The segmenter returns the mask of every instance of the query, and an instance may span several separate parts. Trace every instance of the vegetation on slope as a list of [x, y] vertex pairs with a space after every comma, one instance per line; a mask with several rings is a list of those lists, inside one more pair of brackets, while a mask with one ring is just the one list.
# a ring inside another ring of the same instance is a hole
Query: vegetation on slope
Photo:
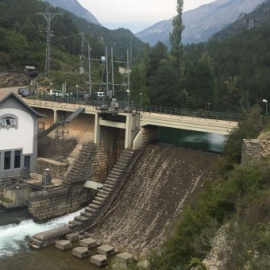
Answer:
[[[138, 103], [140, 97], [139, 93], [143, 93], [143, 103], [160, 106], [175, 107], [186, 109], [190, 109], [211, 110], [225, 112], [241, 112], [249, 109], [256, 104], [262, 104], [262, 99], [268, 98], [268, 91], [270, 84], [270, 80], [268, 75], [270, 72], [270, 56], [269, 52], [270, 40], [270, 1], [267, 1], [261, 8], [257, 10], [259, 16], [255, 17], [253, 13], [249, 17], [254, 18], [254, 28], [243, 27], [241, 31], [238, 29], [230, 28], [234, 34], [228, 35], [226, 31], [221, 31], [219, 35], [227, 38], [216, 38], [202, 44], [193, 44], [180, 47], [182, 51], [180, 58], [180, 71], [175, 68], [172, 58], [173, 54], [167, 51], [165, 45], [158, 43], [152, 48], [145, 46], [140, 52], [134, 64], [131, 74], [131, 93]], [[260, 17], [263, 12], [264, 16]]]
[[[110, 30], [98, 25], [92, 24], [85, 20], [77, 17], [71, 13], [65, 10], [51, 6], [43, 1], [31, 0], [19, 1], [21, 0], [0, 0], [0, 71], [23, 71], [25, 65], [34, 66], [40, 74], [39, 81], [42, 79], [42, 75], [44, 71], [46, 51], [47, 27], [46, 21], [42, 14], [48, 12], [57, 14], [51, 21], [51, 58], [50, 65], [51, 73], [50, 81], [54, 83], [55, 87], [61, 87], [61, 83], [65, 81], [74, 86], [88, 80], [87, 75], [83, 76], [79, 76], [79, 68], [81, 64], [81, 54], [84, 56], [83, 63], [85, 70], [88, 70], [88, 62], [87, 57], [88, 52], [87, 43], [91, 46], [91, 59], [101, 59], [105, 54], [105, 47], [108, 46], [108, 55], [110, 55], [110, 48], [114, 47], [114, 59], [120, 61], [126, 61], [127, 55], [127, 50], [132, 42], [132, 50], [134, 57], [143, 43], [139, 40], [127, 29]], [[92, 66], [92, 74], [93, 82], [101, 82], [104, 78], [104, 66], [98, 61], [93, 61]], [[116, 83], [122, 83], [120, 75], [114, 79]], [[82, 45], [82, 31], [84, 33], [85, 41]], [[119, 64], [115, 64], [115, 75]]]
[[[269, 269], [270, 264], [269, 251], [269, 225], [270, 217], [268, 214], [270, 207], [269, 195], [270, 193], [270, 183], [269, 179], [270, 171], [270, 164], [268, 159], [249, 166], [244, 166], [239, 164], [239, 158], [241, 155], [241, 146], [235, 149], [230, 146], [235, 142], [241, 145], [242, 138], [257, 138], [262, 129], [262, 118], [257, 107], [251, 110], [243, 120], [235, 131], [229, 136], [225, 146], [226, 152], [224, 157], [226, 166], [221, 162], [219, 169], [222, 168], [219, 180], [215, 182], [206, 181], [203, 190], [198, 196], [183, 212], [175, 224], [175, 228], [173, 233], [169, 233], [167, 238], [160, 248], [151, 252], [149, 269], [163, 270], [180, 269], [189, 269], [193, 266], [198, 266], [198, 269], [206, 269], [202, 262], [205, 257], [213, 247], [213, 238], [220, 232], [220, 228], [223, 228], [225, 235], [225, 245], [220, 244], [218, 257], [223, 263], [222, 269]], [[229, 162], [231, 165], [227, 166]]]

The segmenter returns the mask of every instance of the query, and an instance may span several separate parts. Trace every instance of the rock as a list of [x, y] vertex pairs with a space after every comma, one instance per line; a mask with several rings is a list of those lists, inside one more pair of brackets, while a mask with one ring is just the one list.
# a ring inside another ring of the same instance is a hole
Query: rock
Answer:
[[78, 258], [82, 259], [90, 256], [90, 252], [89, 251], [86, 247], [76, 247], [78, 248], [74, 248], [72, 251], [72, 255]]
[[71, 242], [75, 242], [79, 240], [79, 234], [77, 233], [71, 233], [66, 235], [66, 239], [70, 241]]
[[107, 257], [104, 255], [98, 255], [100, 254], [92, 256], [91, 257], [90, 262], [95, 265], [101, 267], [107, 265]]
[[103, 255], [110, 256], [116, 253], [117, 252], [114, 248], [114, 247], [107, 245], [101, 245], [103, 246], [99, 246], [97, 249], [97, 253]]
[[126, 252], [122, 253], [120, 253], [116, 255], [117, 261], [121, 262], [125, 262], [127, 263], [132, 260], [134, 259], [132, 255]]
[[98, 242], [95, 240], [91, 238], [86, 238], [79, 241], [79, 246], [88, 248], [89, 249], [94, 248], [100, 245], [100, 242]]
[[55, 247], [60, 250], [64, 251], [68, 250], [72, 248], [72, 245], [70, 241], [68, 240], [60, 240], [55, 242]]

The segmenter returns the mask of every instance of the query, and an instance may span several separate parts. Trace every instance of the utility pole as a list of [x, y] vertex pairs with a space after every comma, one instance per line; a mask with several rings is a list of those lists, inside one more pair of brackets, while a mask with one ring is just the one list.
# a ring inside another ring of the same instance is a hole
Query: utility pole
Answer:
[[127, 72], [128, 86], [129, 91], [130, 89], [130, 63], [129, 56], [129, 52], [127, 49]]
[[109, 77], [108, 70], [108, 57], [107, 46], [105, 51], [106, 57], [105, 55], [106, 59], [106, 96], [109, 96], [108, 80], [108, 75]]
[[81, 57], [80, 55], [81, 63], [80, 70], [80, 74], [84, 74], [84, 41], [85, 39], [83, 31], [81, 34], [80, 32], [81, 38]]
[[91, 50], [90, 45], [91, 44], [87, 43], [88, 47], [88, 60], [89, 68], [88, 66], [89, 72], [89, 94], [91, 99], [92, 93], [92, 83], [91, 79], [92, 81], [91, 76], [91, 59], [90, 52]]
[[113, 51], [113, 47], [111, 47], [111, 61], [112, 75], [112, 95], [113, 97], [115, 93], [113, 92], [115, 92], [114, 89], [114, 58]]
[[47, 34], [46, 45], [46, 52], [45, 69], [45, 77], [48, 77], [50, 72], [50, 50], [51, 32], [51, 22], [56, 15], [62, 15], [59, 13], [51, 13], [47, 10], [46, 9], [46, 13], [37, 13], [38, 15], [42, 15], [45, 19], [47, 23], [47, 27], [46, 30]]

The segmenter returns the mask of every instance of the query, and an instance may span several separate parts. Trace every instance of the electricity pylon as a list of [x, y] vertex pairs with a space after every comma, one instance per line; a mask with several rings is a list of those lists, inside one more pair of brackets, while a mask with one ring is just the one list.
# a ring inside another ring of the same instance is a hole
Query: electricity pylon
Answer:
[[48, 77], [50, 72], [50, 50], [51, 32], [51, 22], [56, 15], [62, 15], [59, 13], [51, 13], [47, 10], [46, 9], [46, 13], [36, 13], [39, 15], [43, 15], [47, 23], [47, 27], [46, 30], [47, 34], [46, 45], [46, 52], [45, 69], [45, 77]]

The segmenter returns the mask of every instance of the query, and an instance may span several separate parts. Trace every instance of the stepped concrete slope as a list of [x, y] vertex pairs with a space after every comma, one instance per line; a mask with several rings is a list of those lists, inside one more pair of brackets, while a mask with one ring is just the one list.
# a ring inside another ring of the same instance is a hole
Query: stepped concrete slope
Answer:
[[88, 142], [83, 144], [79, 143], [72, 154], [70, 160], [69, 158], [70, 166], [70, 167], [67, 172], [65, 177], [63, 180], [63, 184], [67, 187], [69, 187], [76, 183], [83, 183], [87, 180], [91, 178], [91, 173], [92, 175], [91, 169], [89, 165], [93, 160], [94, 156], [94, 152], [96, 148], [95, 144], [91, 142]]
[[[150, 145], [143, 152], [133, 168], [132, 173], [116, 199], [111, 205], [109, 213], [104, 220], [88, 231], [93, 239], [98, 239], [103, 243], [108, 243], [116, 247], [120, 250], [124, 250], [135, 254], [144, 255], [152, 247], [158, 246], [161, 242], [165, 234], [166, 229], [170, 228], [176, 218], [181, 212], [183, 208], [196, 192], [202, 187], [204, 179], [216, 179], [213, 171], [213, 167], [218, 158], [218, 154], [185, 149], [172, 146], [156, 145]], [[99, 198], [94, 200], [91, 207], [87, 212], [95, 211], [96, 207], [102, 204], [102, 197], [107, 195], [111, 186], [108, 180], [103, 191], [99, 193]]]
[[93, 201], [81, 212], [79, 216], [76, 216], [73, 220], [69, 222], [69, 227], [75, 230], [79, 230], [90, 226], [101, 218], [106, 214], [107, 210], [110, 206], [111, 201], [117, 196], [118, 190], [121, 186], [121, 185], [125, 180], [125, 174], [129, 166], [132, 162], [134, 151], [129, 149], [125, 149], [116, 164], [111, 171], [108, 176], [106, 180], [103, 184], [103, 186], [98, 192]]

